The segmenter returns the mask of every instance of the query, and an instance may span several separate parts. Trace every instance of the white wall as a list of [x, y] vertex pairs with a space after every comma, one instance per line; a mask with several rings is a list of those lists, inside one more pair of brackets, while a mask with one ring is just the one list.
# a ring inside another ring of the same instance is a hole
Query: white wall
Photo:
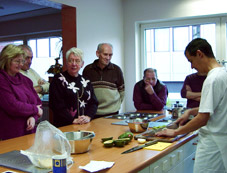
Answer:
[[51, 0], [53, 1], [77, 7], [77, 23], [78, 47], [84, 50], [85, 54], [85, 65], [92, 62], [94, 60], [96, 47], [99, 42], [111, 42], [114, 46], [114, 56], [112, 61], [122, 67], [124, 73], [126, 88], [125, 111], [130, 111], [135, 110], [132, 100], [133, 90], [134, 84], [137, 83], [139, 70], [136, 66], [139, 62], [139, 52], [136, 46], [136, 41], [138, 38], [138, 27], [140, 23], [148, 21], [163, 20], [188, 17], [193, 16], [227, 13], [227, 0], [150, 0]]
[[[113, 56], [111, 61], [121, 67], [121, 68], [124, 73], [124, 53], [123, 42], [124, 44], [123, 37], [123, 17], [122, 4], [121, 0], [51, 0], [60, 3], [71, 6], [76, 7], [77, 13], [77, 47], [82, 49], [84, 52], [85, 63], [84, 68], [88, 64], [92, 63], [96, 58], [96, 50], [98, 44], [104, 42], [110, 42], [113, 46]], [[121, 110], [124, 111], [124, 103]], [[80, 72], [82, 73], [83, 68]]]
[[96, 54], [95, 54], [98, 44], [104, 42], [108, 42], [112, 44], [114, 48], [113, 53], [114, 53], [113, 57], [112, 62], [117, 64], [121, 67], [124, 68], [123, 47], [123, 18], [122, 5], [121, 0], [51, 0], [57, 2], [71, 6], [76, 7], [77, 13], [77, 47], [82, 49], [84, 52], [85, 61], [85, 65], [93, 62], [96, 58]]
[[124, 35], [125, 69], [125, 75], [126, 91], [125, 106], [126, 110], [133, 110], [134, 106], [132, 101], [133, 89], [135, 83], [139, 80], [138, 78], [139, 69], [135, 67], [139, 62], [140, 53], [138, 48], [136, 46], [136, 40], [138, 40], [138, 34], [139, 24], [143, 22], [152, 21], [180, 18], [195, 16], [207, 15], [212, 14], [227, 13], [227, 7], [226, 9], [227, 1], [225, 0], [172, 0], [123, 0], [124, 24]]

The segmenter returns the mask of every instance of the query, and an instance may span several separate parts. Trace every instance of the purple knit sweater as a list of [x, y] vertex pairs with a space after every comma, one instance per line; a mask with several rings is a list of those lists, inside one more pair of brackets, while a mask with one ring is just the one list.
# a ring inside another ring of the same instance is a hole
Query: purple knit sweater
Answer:
[[[181, 90], [181, 94], [182, 98], [186, 98], [187, 91], [186, 89], [186, 85], [189, 85], [191, 88], [193, 93], [194, 92], [201, 92], [204, 80], [206, 79], [206, 76], [200, 76], [196, 73], [195, 73], [188, 75], [185, 79], [184, 84]], [[198, 101], [196, 101], [191, 99], [187, 99], [187, 108], [190, 108], [199, 107], [200, 102]]]
[[34, 117], [37, 122], [38, 116], [38, 110], [37, 105], [40, 105], [42, 103], [36, 92], [33, 87], [32, 81], [30, 79], [19, 73], [14, 76], [9, 76], [4, 70], [0, 70], [0, 140], [8, 139], [21, 136], [35, 132], [35, 129], [28, 131], [26, 130], [27, 126], [27, 119], [32, 116]]
[[167, 88], [162, 82], [158, 80], [155, 86], [153, 87], [155, 92], [153, 93], [155, 94], [149, 95], [145, 90], [145, 84], [143, 80], [140, 80], [142, 81], [137, 82], [134, 87], [133, 97], [134, 105], [137, 110], [154, 110], [161, 111], [166, 104], [166, 103], [168, 92]]

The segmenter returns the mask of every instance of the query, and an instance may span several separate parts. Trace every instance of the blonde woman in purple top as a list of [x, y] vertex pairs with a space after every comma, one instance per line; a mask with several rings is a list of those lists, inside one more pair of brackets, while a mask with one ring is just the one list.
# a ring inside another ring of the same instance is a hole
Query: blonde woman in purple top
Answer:
[[33, 87], [32, 81], [20, 73], [19, 72], [24, 62], [24, 51], [17, 46], [10, 44], [5, 46], [2, 51], [0, 55], [0, 99], [0, 140], [3, 140], [21, 136], [28, 134], [34, 133], [36, 128], [35, 127], [36, 122], [41, 115], [42, 117], [43, 111], [41, 108], [41, 101]]

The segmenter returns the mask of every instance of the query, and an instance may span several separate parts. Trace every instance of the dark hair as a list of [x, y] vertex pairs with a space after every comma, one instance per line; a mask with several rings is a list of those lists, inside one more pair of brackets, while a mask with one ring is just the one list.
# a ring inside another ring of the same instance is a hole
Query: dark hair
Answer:
[[196, 56], [197, 50], [199, 50], [204, 53], [207, 57], [212, 58], [214, 58], [214, 56], [211, 45], [208, 43], [206, 39], [198, 38], [194, 39], [187, 45], [187, 46], [184, 53], [186, 56], [186, 52], [190, 53], [189, 54], [189, 55], [194, 56]]
[[157, 70], [153, 68], [148, 68], [144, 70], [144, 78], [146, 74], [146, 72], [154, 72], [157, 79]]

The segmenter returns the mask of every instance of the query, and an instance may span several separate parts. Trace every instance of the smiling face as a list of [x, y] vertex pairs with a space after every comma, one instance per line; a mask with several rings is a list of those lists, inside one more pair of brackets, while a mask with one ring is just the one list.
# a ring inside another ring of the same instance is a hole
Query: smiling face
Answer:
[[9, 65], [6, 69], [6, 72], [11, 76], [15, 76], [18, 72], [19, 74], [19, 72], [22, 67], [24, 63], [24, 60], [23, 55], [20, 55], [18, 56], [14, 58], [13, 58]]
[[106, 44], [102, 45], [102, 46], [101, 50], [97, 50], [96, 53], [97, 57], [99, 58], [99, 62], [98, 64], [101, 69], [105, 68], [110, 62], [113, 54], [112, 49], [112, 47], [110, 45]]
[[71, 53], [68, 58], [67, 63], [67, 70], [70, 75], [75, 77], [78, 76], [79, 71], [83, 66], [84, 63], [79, 56], [76, 56], [72, 53]]
[[33, 54], [32, 51], [29, 50], [25, 48], [22, 50], [24, 50], [26, 54], [25, 61], [25, 62], [21, 69], [25, 71], [29, 70], [32, 63]]

